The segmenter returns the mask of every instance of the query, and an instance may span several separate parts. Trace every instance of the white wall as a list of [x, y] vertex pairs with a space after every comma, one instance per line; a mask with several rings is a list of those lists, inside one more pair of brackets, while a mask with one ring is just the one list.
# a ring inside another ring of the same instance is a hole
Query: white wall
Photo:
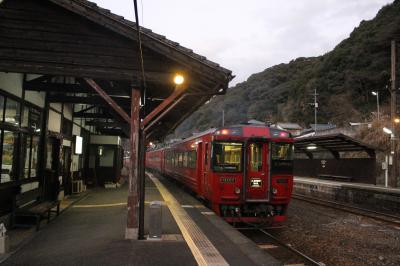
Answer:
[[121, 141], [119, 136], [111, 136], [95, 135], [91, 135], [90, 143], [93, 144], [98, 144], [102, 145], [109, 144], [116, 145], [120, 145]]
[[64, 104], [64, 110], [63, 110], [64, 112], [63, 113], [65, 118], [72, 121], [73, 112], [72, 108], [72, 104]]
[[77, 125], [74, 123], [73, 125], [72, 134], [75, 135], [80, 136], [81, 132], [81, 127]]
[[[10, 73], [0, 72], [0, 89], [1, 89], [21, 98], [22, 98], [23, 84], [23, 74], [19, 73]], [[25, 91], [25, 100], [38, 106], [42, 108], [44, 107], [45, 97], [45, 92]], [[39, 77], [39, 75], [28, 75], [27, 79], [34, 78]]]
[[70, 147], [71, 147], [71, 141], [66, 139], [63, 139], [63, 146]]
[[0, 89], [1, 89], [8, 92], [21, 98], [22, 96], [23, 75], [24, 74], [16, 73], [10, 73], [0, 72]]
[[50, 107], [53, 108], [53, 109], [59, 111], [57, 112], [62, 112], [62, 104], [60, 103], [50, 103]]
[[61, 125], [61, 114], [58, 113], [52, 110], [49, 110], [49, 117], [48, 126], [48, 130], [55, 132], [60, 133]]
[[42, 108], [44, 108], [45, 102], [45, 93], [43, 92], [29, 91], [25, 91], [25, 100], [38, 106]]

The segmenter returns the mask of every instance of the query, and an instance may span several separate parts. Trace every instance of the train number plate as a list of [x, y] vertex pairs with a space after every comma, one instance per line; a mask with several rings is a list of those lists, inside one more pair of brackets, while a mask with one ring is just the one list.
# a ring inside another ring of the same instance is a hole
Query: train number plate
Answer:
[[237, 180], [233, 177], [222, 177], [221, 179], [221, 183], [235, 183], [236, 181]]
[[255, 188], [261, 188], [262, 184], [262, 180], [259, 178], [251, 178], [250, 183], [250, 187]]

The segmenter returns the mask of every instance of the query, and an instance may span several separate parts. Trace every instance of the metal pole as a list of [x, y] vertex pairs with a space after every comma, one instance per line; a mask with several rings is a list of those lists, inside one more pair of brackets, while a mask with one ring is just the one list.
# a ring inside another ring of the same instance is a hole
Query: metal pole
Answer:
[[388, 187], [388, 176], [389, 160], [388, 155], [385, 155], [385, 187]]
[[317, 91], [318, 90], [314, 89], [314, 117], [315, 127], [314, 132], [315, 130], [315, 136], [317, 133], [317, 110], [318, 106], [317, 99]]
[[391, 43], [391, 126], [393, 133], [393, 135], [391, 139], [391, 154], [393, 159], [392, 162], [391, 180], [391, 184], [393, 187], [397, 187], [397, 159], [396, 142], [397, 134], [396, 129], [396, 125], [394, 121], [396, 114], [396, 93], [397, 95], [396, 88], [396, 42], [393, 40]]
[[225, 119], [224, 108], [222, 111], [222, 127], [224, 127], [225, 123]]
[[130, 146], [131, 150], [130, 157], [130, 170], [129, 177], [128, 200], [128, 209], [127, 224], [125, 236], [126, 239], [138, 239], [138, 196], [139, 156], [139, 146], [140, 110], [140, 103], [141, 93], [139, 89], [132, 88], [131, 105], [131, 112], [130, 135]]

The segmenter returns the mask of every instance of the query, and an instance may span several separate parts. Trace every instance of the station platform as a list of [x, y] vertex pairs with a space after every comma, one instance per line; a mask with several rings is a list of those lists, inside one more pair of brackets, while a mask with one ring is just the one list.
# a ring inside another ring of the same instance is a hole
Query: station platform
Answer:
[[358, 206], [367, 208], [378, 211], [396, 213], [400, 213], [400, 188], [392, 188], [376, 185], [347, 182], [343, 182], [303, 177], [294, 177], [294, 193], [302, 195], [345, 203], [353, 204]]
[[217, 216], [184, 190], [163, 177], [149, 173], [146, 184], [145, 234], [149, 233], [149, 203], [153, 201], [162, 201], [162, 240], [125, 240], [127, 186], [111, 189], [98, 189], [91, 192], [83, 199], [70, 207], [48, 225], [43, 227], [36, 235], [7, 258], [1, 265], [141, 265], [282, 265], [278, 261]]

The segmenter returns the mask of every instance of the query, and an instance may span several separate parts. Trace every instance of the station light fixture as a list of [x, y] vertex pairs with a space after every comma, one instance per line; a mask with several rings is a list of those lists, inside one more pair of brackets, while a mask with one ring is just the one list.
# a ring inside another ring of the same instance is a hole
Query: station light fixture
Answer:
[[393, 133], [391, 129], [384, 127], [383, 126], [383, 131], [387, 134], [392, 134]]
[[180, 74], [176, 74], [174, 78], [174, 83], [177, 85], [181, 85], [183, 84], [185, 80], [184, 76]]
[[229, 130], [225, 129], [222, 129], [221, 132], [222, 135], [228, 135], [229, 134]]
[[311, 144], [307, 146], [307, 150], [316, 150], [317, 148], [318, 147], [314, 144]]

